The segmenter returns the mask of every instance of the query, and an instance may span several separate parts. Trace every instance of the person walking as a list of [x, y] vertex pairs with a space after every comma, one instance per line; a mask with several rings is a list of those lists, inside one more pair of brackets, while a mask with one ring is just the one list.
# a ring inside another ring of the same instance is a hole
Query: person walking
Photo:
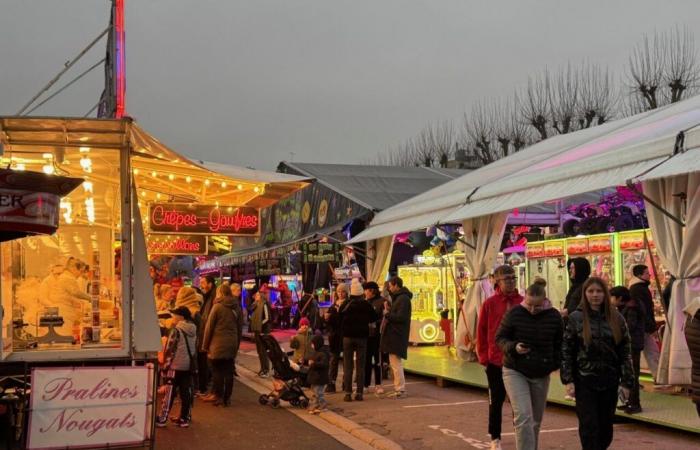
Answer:
[[328, 376], [329, 356], [327, 351], [324, 347], [324, 338], [319, 335], [315, 335], [312, 339], [311, 343], [314, 351], [312, 358], [308, 360], [309, 370], [307, 376], [307, 380], [313, 393], [313, 401], [308, 411], [311, 414], [318, 414], [327, 410], [327, 403], [324, 396], [324, 391], [328, 381]]
[[640, 386], [639, 382], [641, 353], [644, 347], [646, 315], [644, 311], [644, 306], [631, 299], [629, 290], [623, 286], [617, 286], [610, 289], [611, 302], [618, 310], [624, 318], [630, 335], [631, 353], [634, 375], [634, 382], [627, 403], [617, 408], [625, 411], [628, 414], [636, 414], [642, 412], [640, 400]]
[[380, 350], [389, 355], [389, 362], [393, 377], [394, 392], [387, 394], [387, 398], [400, 399], [407, 397], [402, 359], [407, 359], [407, 353], [412, 310], [411, 301], [413, 295], [404, 285], [401, 277], [395, 276], [389, 280], [388, 288], [391, 298], [391, 302], [385, 301], [381, 326]]
[[695, 403], [698, 415], [700, 418], [700, 297], [695, 297], [683, 311], [686, 315], [685, 330], [685, 337], [691, 359], [691, 385], [690, 392], [692, 401]]
[[605, 281], [597, 277], [590, 277], [582, 286], [583, 295], [579, 308], [570, 315], [565, 331], [562, 346], [561, 381], [565, 386], [567, 396], [576, 398], [576, 411], [579, 423], [579, 436], [583, 450], [603, 450], [609, 447], [613, 439], [613, 425], [615, 410], [618, 399], [618, 390], [621, 384], [623, 396], [628, 397], [634, 382], [629, 334], [624, 318], [612, 305]]
[[270, 307], [265, 294], [258, 290], [253, 296], [252, 311], [250, 325], [250, 331], [254, 333], [254, 338], [260, 365], [258, 376], [265, 378], [269, 375], [270, 366], [270, 362], [264, 347], [262, 340], [262, 336], [269, 335], [271, 328], [271, 316]]
[[347, 300], [348, 294], [347, 285], [343, 283], [339, 283], [336, 287], [336, 294], [333, 303], [324, 314], [329, 341], [330, 354], [329, 375], [329, 381], [325, 391], [328, 393], [336, 393], [336, 383], [338, 375], [338, 369], [343, 346], [342, 338], [340, 309]]
[[196, 328], [188, 308], [183, 306], [169, 311], [172, 316], [172, 327], [168, 336], [162, 356], [159, 353], [159, 361], [163, 366], [163, 370], [165, 381], [165, 391], [160, 412], [155, 425], [161, 427], [167, 426], [169, 414], [173, 404], [175, 393], [179, 394], [181, 403], [179, 416], [175, 421], [178, 427], [184, 428], [189, 427], [191, 419], [191, 408], [193, 396], [192, 384], [196, 362], [194, 353], [196, 340]]
[[356, 386], [355, 401], [363, 401], [365, 373], [365, 363], [370, 324], [376, 321], [379, 317], [370, 303], [365, 300], [363, 286], [357, 278], [351, 280], [350, 295], [348, 301], [340, 308], [341, 322], [341, 333], [343, 337], [343, 387], [345, 394], [344, 401], [352, 401], [353, 372], [355, 374]]
[[551, 373], [559, 368], [560, 364], [563, 333], [563, 322], [560, 314], [546, 298], [545, 287], [540, 283], [535, 283], [528, 287], [525, 299], [521, 304], [513, 307], [506, 313], [496, 334], [496, 341], [504, 355], [503, 368], [503, 381], [513, 410], [516, 446], [517, 450], [536, 450], [538, 446], [538, 438], [547, 398]]
[[522, 303], [523, 297], [518, 293], [515, 272], [511, 265], [503, 265], [496, 268], [494, 275], [496, 287], [494, 295], [490, 297], [483, 303], [478, 317], [477, 330], [477, 353], [480, 364], [485, 367], [488, 382], [489, 402], [489, 410], [488, 431], [491, 438], [491, 450], [501, 450], [502, 407], [506, 396], [506, 391], [503, 381], [503, 354], [496, 342], [496, 334], [503, 318], [508, 310]]
[[209, 386], [211, 379], [211, 373], [207, 353], [202, 347], [205, 328], [216, 296], [216, 287], [215, 278], [211, 275], [200, 277], [199, 284], [200, 288], [203, 294], [203, 302], [200, 311], [200, 319], [201, 325], [197, 331], [197, 349], [198, 371], [197, 389], [202, 396], [207, 395]]
[[570, 282], [570, 287], [566, 295], [564, 307], [561, 312], [563, 318], [567, 319], [569, 315], [577, 309], [582, 297], [582, 286], [591, 273], [591, 268], [590, 263], [586, 258], [580, 257], [573, 258], [568, 261], [568, 267]]
[[204, 398], [204, 401], [212, 402], [217, 406], [228, 406], [232, 395], [234, 364], [239, 344], [239, 333], [242, 313], [232, 294], [231, 287], [225, 282], [217, 289], [217, 297], [208, 319], [204, 335], [202, 348], [206, 351], [212, 367], [212, 394]]
[[[237, 346], [235, 351], [235, 355], [237, 356], [242, 341], [243, 327], [246, 320], [242, 305], [243, 305], [242, 298], [242, 286], [238, 283], [234, 283], [230, 285], [231, 289], [232, 296], [234, 300], [234, 309], [240, 312], [239, 316], [238, 327], [238, 335]], [[236, 359], [234, 356], [233, 375], [238, 378], [238, 374], [236, 368]]]
[[380, 296], [379, 287], [377, 283], [371, 281], [363, 284], [364, 294], [366, 300], [372, 307], [375, 311], [377, 318], [374, 322], [370, 323], [365, 365], [365, 385], [371, 388], [372, 374], [374, 374], [374, 380], [375, 384], [374, 393], [381, 396], [384, 392], [382, 385], [382, 364], [380, 348], [380, 330], [385, 299]]
[[633, 266], [632, 271], [633, 278], [630, 282], [629, 290], [631, 299], [633, 300], [644, 309], [645, 317], [644, 325], [645, 329], [645, 336], [643, 352], [653, 379], [656, 381], [659, 362], [659, 349], [656, 326], [653, 297], [649, 287], [651, 283], [651, 275], [647, 266], [642, 264]]

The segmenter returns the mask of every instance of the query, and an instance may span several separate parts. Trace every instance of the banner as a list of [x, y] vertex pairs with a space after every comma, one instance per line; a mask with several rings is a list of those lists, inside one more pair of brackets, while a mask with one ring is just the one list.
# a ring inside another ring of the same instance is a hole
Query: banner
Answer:
[[284, 258], [270, 258], [268, 259], [258, 259], [256, 262], [256, 275], [260, 277], [260, 276], [264, 276], [279, 275], [284, 273]]
[[149, 228], [152, 233], [172, 233], [241, 236], [257, 236], [260, 232], [260, 223], [259, 210], [252, 207], [225, 206], [178, 203], [154, 203], [149, 206]]
[[149, 425], [147, 404], [152, 396], [149, 369], [145, 367], [76, 367], [72, 368], [33, 368], [32, 375], [31, 413], [29, 419], [28, 449], [85, 448], [103, 448], [122, 445], [135, 445], [143, 442], [146, 438]]
[[342, 261], [342, 257], [341, 253], [342, 249], [340, 243], [330, 243], [314, 242], [312, 243], [304, 243], [302, 246], [302, 262], [306, 264], [311, 263], [311, 264], [320, 263], [339, 263]]
[[147, 251], [149, 256], [158, 255], [204, 255], [208, 254], [208, 237], [205, 235], [172, 235], [150, 234], [147, 239]]

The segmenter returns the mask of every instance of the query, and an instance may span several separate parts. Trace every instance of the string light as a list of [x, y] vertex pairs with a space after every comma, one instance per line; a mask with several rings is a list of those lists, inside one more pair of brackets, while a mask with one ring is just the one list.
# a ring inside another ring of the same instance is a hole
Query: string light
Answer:
[[192, 179], [191, 176], [187, 176], [185, 179], [187, 183], [191, 183]]
[[233, 207], [229, 207], [226, 209], [228, 210], [226, 211], [230, 213], [233, 212]]
[[92, 149], [89, 147], [80, 147], [79, 150], [80, 153], [87, 153]]
[[26, 169], [25, 164], [21, 163], [17, 163], [19, 164], [16, 164], [15, 169], [19, 171], [24, 171]]
[[88, 220], [89, 223], [92, 224], [95, 222], [95, 211], [94, 200], [92, 197], [88, 197], [84, 202], [86, 210], [86, 213]]
[[93, 193], [93, 184], [91, 181], [87, 181], [87, 180], [83, 182], [83, 187], [85, 192]]
[[42, 171], [46, 174], [48, 175], [52, 175], [54, 173], [54, 169], [53, 165], [49, 164], [47, 164], [42, 167]]
[[175, 179], [175, 175], [173, 174], [169, 174], [168, 177], [170, 181], [173, 181]]
[[134, 175], [138, 175], [139, 174], [139, 170], [138, 168], [134, 168], [133, 171]]
[[156, 171], [152, 171], [151, 174], [151, 176], [155, 178], [156, 176], [157, 178], [157, 173]]
[[156, 193], [156, 198], [159, 199], [161, 198], [161, 194], [160, 193]]
[[255, 193], [259, 193], [260, 191], [260, 189], [257, 185], [255, 188], [254, 186], [254, 191]]
[[90, 158], [86, 156], [83, 156], [80, 161], [80, 165], [85, 172], [90, 173], [92, 172], [92, 162]]
[[210, 185], [210, 181], [209, 179], [205, 179], [204, 184], [206, 185], [204, 186], [208, 186]]
[[219, 201], [215, 201], [215, 204], [216, 208], [219, 208]]
[[227, 183], [224, 181], [221, 182], [221, 187], [224, 188], [226, 188], [227, 187]]
[[70, 201], [66, 198], [60, 200], [59, 207], [66, 211], [62, 214], [64, 219], [67, 224], [71, 224], [72, 223], [72, 219], [71, 215], [72, 211], [72, 205]]
[[146, 197], [146, 193], [145, 191], [141, 191], [141, 195], [142, 197]]

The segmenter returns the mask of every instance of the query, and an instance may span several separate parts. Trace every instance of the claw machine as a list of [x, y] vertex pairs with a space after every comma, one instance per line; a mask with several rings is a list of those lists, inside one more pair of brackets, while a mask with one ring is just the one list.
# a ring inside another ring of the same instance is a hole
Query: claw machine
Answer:
[[413, 344], [439, 344], [444, 343], [445, 337], [440, 327], [440, 311], [449, 310], [453, 323], [459, 295], [457, 285], [467, 279], [463, 253], [453, 253], [442, 257], [422, 256], [417, 257], [415, 264], [398, 266], [398, 276], [404, 281], [404, 285], [413, 293], [412, 304], [412, 313], [409, 337], [409, 342]]
[[610, 288], [614, 287], [617, 282], [617, 273], [616, 269], [617, 265], [616, 238], [616, 234], [602, 234], [592, 236], [576, 238], [570, 238], [566, 240], [567, 254], [569, 258], [580, 257], [584, 257], [590, 262], [591, 268], [591, 276], [599, 277], [606, 281]]
[[547, 295], [553, 306], [558, 309], [562, 309], [568, 288], [569, 281], [568, 277], [566, 251], [566, 240], [562, 239], [551, 240], [531, 243], [527, 243], [527, 257], [528, 273], [527, 285], [531, 284], [537, 276], [547, 280]]

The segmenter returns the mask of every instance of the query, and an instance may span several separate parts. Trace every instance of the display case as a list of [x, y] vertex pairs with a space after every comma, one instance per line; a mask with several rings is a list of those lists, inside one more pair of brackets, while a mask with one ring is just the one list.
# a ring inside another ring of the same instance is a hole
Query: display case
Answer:
[[457, 310], [458, 296], [463, 292], [468, 275], [466, 271], [463, 253], [454, 253], [443, 257], [418, 257], [415, 264], [398, 267], [398, 276], [403, 279], [404, 285], [413, 293], [412, 304], [412, 314], [409, 341], [414, 344], [438, 344], [445, 342], [445, 336], [440, 327], [441, 312], [447, 310], [454, 327], [454, 315]]

